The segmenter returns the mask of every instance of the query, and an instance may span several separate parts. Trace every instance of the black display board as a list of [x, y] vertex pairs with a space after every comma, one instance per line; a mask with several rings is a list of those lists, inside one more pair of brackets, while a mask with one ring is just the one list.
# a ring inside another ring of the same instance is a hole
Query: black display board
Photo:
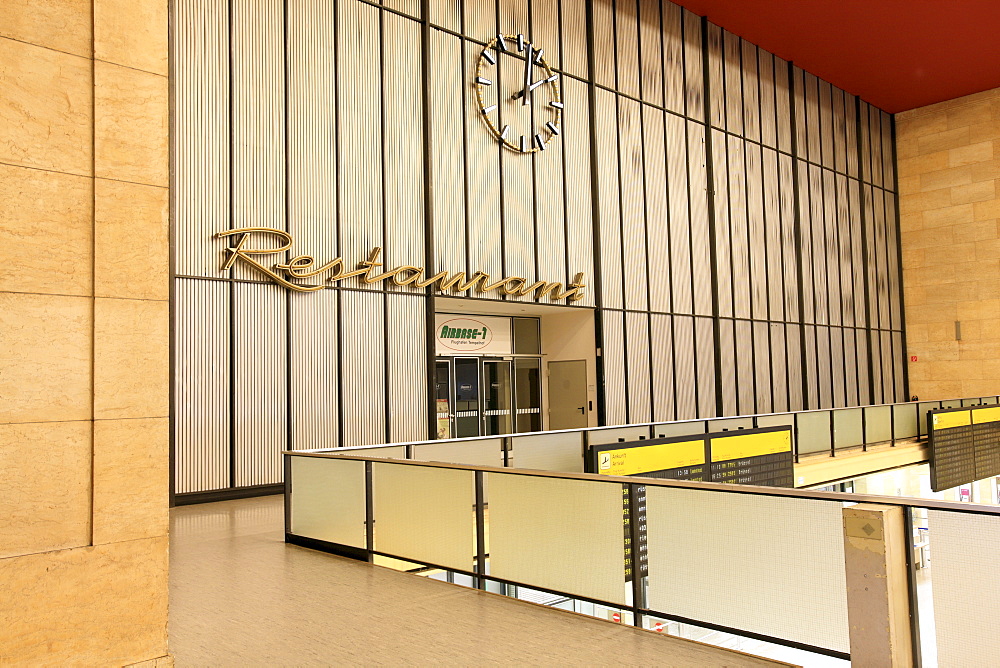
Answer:
[[[634, 502], [631, 498], [629, 486], [622, 484], [623, 501], [624, 551], [626, 582], [633, 580], [633, 563], [637, 565], [640, 577], [648, 576], [648, 559], [646, 517], [646, 488], [643, 484], [635, 487], [636, 492]], [[631, 544], [635, 535], [636, 545]], [[635, 512], [633, 518], [633, 507]]]
[[1000, 474], [1000, 406], [984, 406], [931, 410], [927, 415], [930, 452], [931, 485], [932, 491], [939, 492]]

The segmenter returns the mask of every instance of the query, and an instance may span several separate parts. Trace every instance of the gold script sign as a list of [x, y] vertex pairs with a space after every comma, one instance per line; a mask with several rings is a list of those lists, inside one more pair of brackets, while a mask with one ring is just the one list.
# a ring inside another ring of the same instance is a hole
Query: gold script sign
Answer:
[[[342, 258], [338, 257], [317, 267], [313, 257], [305, 255], [295, 256], [286, 263], [269, 267], [257, 260], [255, 256], [276, 254], [288, 251], [294, 243], [292, 236], [286, 232], [274, 228], [247, 227], [216, 233], [217, 238], [237, 237], [236, 244], [226, 249], [227, 255], [221, 270], [228, 270], [238, 261], [245, 263], [280, 285], [294, 291], [309, 292], [324, 289], [324, 285], [294, 283], [289, 279], [304, 279], [328, 273], [326, 282], [331, 283], [357, 276], [364, 284], [374, 284], [388, 279], [393, 285], [420, 288], [432, 286], [441, 291], [467, 292], [473, 290], [479, 293], [495, 291], [510, 295], [527, 296], [533, 294], [535, 301], [547, 296], [554, 301], [566, 299], [572, 302], [583, 299], [583, 273], [577, 273], [574, 280], [564, 291], [562, 283], [538, 281], [530, 284], [526, 278], [516, 276], [506, 277], [492, 282], [489, 274], [479, 271], [469, 276], [464, 272], [450, 273], [445, 270], [425, 278], [424, 267], [405, 265], [378, 274], [376, 267], [384, 266], [379, 261], [382, 251], [381, 247], [375, 247], [365, 261], [358, 263], [356, 269], [348, 270]], [[248, 248], [248, 241], [253, 235], [276, 238], [281, 245], [267, 248]]]

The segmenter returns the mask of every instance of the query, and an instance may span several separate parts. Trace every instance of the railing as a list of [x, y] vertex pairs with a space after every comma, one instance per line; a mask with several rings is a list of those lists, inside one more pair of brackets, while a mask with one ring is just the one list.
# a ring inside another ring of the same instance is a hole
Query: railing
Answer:
[[[315, 453], [286, 452], [285, 459], [287, 541], [369, 561], [381, 556], [462, 575], [478, 588], [526, 588], [617, 610], [622, 621], [659, 631], [669, 624], [690, 625], [842, 659], [850, 659], [843, 508], [861, 502], [902, 508], [919, 552], [905, 549], [915, 665], [932, 665], [935, 651], [941, 665], [981, 665], [983, 657], [1000, 656], [1000, 553], [1000, 509], [969, 504], [809, 491], [520, 470]], [[934, 552], [932, 593], [928, 565], [931, 546]]]
[[927, 412], [935, 409], [1000, 404], [1000, 396], [993, 396], [768, 414], [638, 424], [455, 439], [449, 439], [301, 451], [314, 452], [348, 453], [372, 457], [421, 461], [442, 461], [474, 465], [513, 467], [562, 472], [583, 472], [586, 452], [590, 445], [611, 444], [624, 440], [693, 435], [742, 429], [786, 425], [793, 427], [793, 450], [795, 463], [802, 457], [827, 453], [832, 457], [849, 450], [866, 450], [872, 446], [897, 444], [926, 438]]

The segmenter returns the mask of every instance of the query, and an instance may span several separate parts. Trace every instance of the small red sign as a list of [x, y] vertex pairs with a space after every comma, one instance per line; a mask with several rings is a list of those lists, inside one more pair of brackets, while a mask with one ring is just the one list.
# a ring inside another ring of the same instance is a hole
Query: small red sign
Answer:
[[661, 633], [665, 632], [665, 624], [661, 622], [656, 622], [655, 624], [654, 622], [652, 629], [656, 632]]
[[612, 621], [619, 623], [621, 622], [621, 614], [618, 612], [614, 612], [612, 615]]
[[918, 357], [915, 355], [909, 357], [911, 362], [915, 362], [918, 361]]

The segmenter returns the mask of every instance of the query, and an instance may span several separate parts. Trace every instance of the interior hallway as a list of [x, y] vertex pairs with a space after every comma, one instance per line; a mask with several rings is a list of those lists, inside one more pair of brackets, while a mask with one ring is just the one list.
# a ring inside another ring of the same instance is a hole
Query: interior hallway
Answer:
[[284, 544], [282, 497], [275, 496], [175, 508], [171, 510], [169, 644], [178, 666], [381, 664], [439, 665], [534, 664], [701, 666], [769, 666], [788, 665], [579, 615], [555, 610]]

